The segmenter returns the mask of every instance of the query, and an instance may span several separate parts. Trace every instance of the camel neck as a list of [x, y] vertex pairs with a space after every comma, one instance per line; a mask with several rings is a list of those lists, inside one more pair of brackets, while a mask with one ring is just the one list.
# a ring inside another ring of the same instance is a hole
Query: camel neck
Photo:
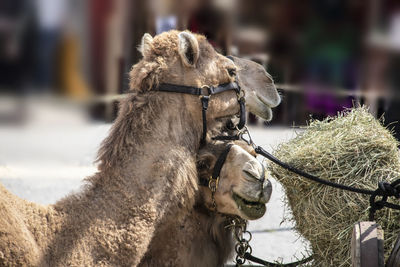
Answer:
[[183, 105], [184, 102], [183, 95], [179, 94], [164, 93], [161, 98], [159, 94], [150, 94], [145, 96], [139, 95], [133, 95], [124, 100], [121, 106], [119, 114], [113, 125], [109, 135], [103, 142], [98, 154], [99, 169], [104, 170], [112, 168], [125, 167], [124, 163], [131, 164], [133, 160], [149, 153], [149, 151], [161, 151], [165, 148], [170, 149], [177, 146], [186, 148], [194, 153], [196, 152], [200, 143], [202, 125], [194, 119]]
[[[121, 111], [112, 128], [108, 137], [104, 140], [99, 153], [99, 172], [86, 179], [87, 184], [82, 192], [70, 196], [55, 204], [54, 208], [62, 219], [60, 225], [61, 233], [47, 245], [55, 249], [61, 246], [66, 248], [51, 257], [60, 258], [69, 257], [71, 251], [82, 239], [82, 247], [88, 239], [96, 243], [104, 242], [104, 236], [112, 236], [120, 246], [116, 253], [111, 254], [116, 260], [122, 257], [121, 251], [128, 253], [134, 253], [138, 246], [150, 242], [151, 235], [137, 236], [159, 226], [173, 224], [175, 219], [185, 214], [182, 210], [187, 210], [193, 207], [197, 188], [196, 152], [201, 135], [201, 123], [197, 127], [188, 113], [168, 110], [180, 103], [179, 97], [163, 99], [161, 106], [160, 101], [157, 97], [152, 101], [139, 98], [125, 100], [121, 107]], [[107, 254], [112, 249], [106, 248]]]
[[[179, 109], [175, 110], [170, 108], [182, 106], [183, 99], [181, 95], [172, 96], [167, 94], [162, 100], [157, 95], [153, 95], [147, 101], [138, 96], [126, 99], [121, 106], [121, 110], [107, 138], [103, 141], [98, 158], [100, 172], [86, 179], [88, 184], [83, 192], [71, 197], [73, 201], [67, 201], [69, 209], [73, 213], [78, 199], [81, 205], [91, 205], [90, 202], [98, 203], [102, 198], [108, 200], [114, 198], [111, 203], [116, 203], [127, 200], [117, 195], [110, 194], [110, 189], [123, 193], [131, 198], [131, 193], [136, 191], [135, 187], [143, 187], [151, 191], [153, 185], [149, 183], [142, 184], [142, 178], [150, 176], [146, 181], [151, 181], [152, 176], [158, 175], [158, 170], [163, 170], [164, 175], [171, 177], [180, 170], [176, 166], [175, 162], [187, 162], [180, 168], [188, 168], [192, 174], [195, 163], [195, 156], [201, 137], [201, 124], [195, 124], [190, 114]], [[197, 179], [197, 175], [193, 174], [190, 180]], [[102, 205], [108, 205], [108, 201]]]

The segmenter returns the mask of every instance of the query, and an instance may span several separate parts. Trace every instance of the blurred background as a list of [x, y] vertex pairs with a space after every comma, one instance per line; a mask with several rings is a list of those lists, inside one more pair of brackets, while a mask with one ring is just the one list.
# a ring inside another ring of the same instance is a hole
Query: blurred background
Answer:
[[[143, 34], [147, 32], [153, 35], [172, 29], [188, 30], [204, 34], [218, 52], [249, 58], [262, 64], [273, 77], [284, 98], [272, 124], [289, 125], [303, 125], [310, 115], [319, 118], [334, 114], [356, 101], [369, 105], [372, 113], [378, 117], [385, 115], [387, 124], [396, 121], [400, 111], [396, 106], [399, 101], [399, 76], [396, 72], [400, 64], [400, 3], [395, 0], [199, 0], [177, 1], [173, 0], [1, 0], [0, 5], [0, 83], [1, 95], [7, 99], [0, 110], [0, 122], [9, 121], [20, 122], [26, 119], [28, 111], [18, 99], [22, 96], [55, 96], [84, 105], [92, 118], [109, 122], [115, 118], [117, 106], [113, 97], [126, 91], [128, 86], [127, 72], [140, 58], [137, 47]], [[251, 116], [251, 123], [257, 120]]]
[[[274, 119], [268, 125], [249, 114], [254, 141], [270, 151], [280, 143], [293, 137], [297, 130], [291, 126], [304, 125], [310, 116], [320, 119], [358, 103], [366, 104], [377, 118], [384, 115], [385, 121], [399, 139], [400, 130], [396, 123], [400, 117], [400, 3], [395, 0], [146, 0], [0, 0], [0, 182], [18, 196], [44, 204], [53, 203], [70, 192], [79, 190], [83, 178], [96, 172], [94, 161], [99, 144], [106, 136], [117, 113], [119, 96], [128, 90], [128, 71], [141, 57], [137, 47], [144, 33], [157, 34], [171, 29], [188, 30], [204, 34], [217, 51], [254, 60], [263, 65], [272, 76], [283, 97], [282, 104], [274, 110]], [[249, 224], [253, 234], [252, 246], [255, 255], [270, 260], [293, 261], [308, 254], [308, 244], [292, 230], [293, 222], [282, 222], [290, 211], [283, 205], [284, 193], [278, 182], [273, 181], [274, 189], [266, 216]]]
[[[87, 106], [92, 118], [112, 121], [116, 114], [117, 105], [112, 97], [97, 97], [118, 95], [128, 89], [127, 74], [131, 66], [141, 59], [137, 47], [143, 34], [147, 31], [153, 35], [172, 29], [185, 29], [204, 34], [219, 52], [249, 58], [263, 64], [283, 93], [284, 100], [277, 113], [273, 123], [286, 125], [303, 124], [310, 114], [314, 117], [321, 118], [351, 106], [355, 100], [370, 106], [372, 113], [379, 117], [385, 113], [387, 123], [395, 121], [399, 112], [395, 107], [399, 97], [399, 79], [396, 70], [399, 65], [400, 37], [400, 3], [394, 0], [303, 0], [299, 1], [281, 0], [188, 0], [184, 1], [168, 0], [134, 1], [122, 0], [1, 0], [0, 7], [0, 85], [2, 94], [9, 96], [55, 96], [78, 100]], [[5, 103], [10, 110], [2, 110], [1, 120], [24, 120], [24, 104], [14, 100], [14, 105]]]

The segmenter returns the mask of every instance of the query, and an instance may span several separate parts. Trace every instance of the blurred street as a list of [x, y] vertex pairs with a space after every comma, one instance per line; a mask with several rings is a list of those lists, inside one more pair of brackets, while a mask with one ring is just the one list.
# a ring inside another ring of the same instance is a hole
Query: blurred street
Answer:
[[[112, 124], [92, 121], [85, 116], [84, 110], [65, 101], [45, 98], [34, 98], [25, 101], [26, 111], [29, 116], [24, 125], [0, 124], [0, 182], [6, 186], [10, 191], [25, 199], [43, 204], [53, 203], [71, 192], [80, 190], [84, 178], [96, 172], [96, 167], [93, 163], [100, 144], [107, 134]], [[306, 244], [291, 230], [292, 226], [289, 222], [282, 222], [284, 214], [290, 212], [284, 208], [283, 201], [284, 196], [281, 186], [273, 180], [273, 195], [267, 207], [267, 214], [259, 220], [251, 222], [249, 228], [253, 233], [253, 238], [250, 244], [253, 248], [253, 254], [270, 261], [279, 260], [286, 262], [293, 261], [305, 254]], [[294, 135], [294, 130], [287, 127], [267, 127], [259, 125], [250, 128], [254, 141], [269, 151], [279, 143], [289, 139]]]

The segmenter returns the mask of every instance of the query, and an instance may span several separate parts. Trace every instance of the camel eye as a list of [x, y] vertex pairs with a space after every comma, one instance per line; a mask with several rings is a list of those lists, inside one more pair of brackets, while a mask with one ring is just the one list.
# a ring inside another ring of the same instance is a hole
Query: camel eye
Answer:
[[228, 73], [231, 77], [235, 77], [236, 75], [236, 69], [230, 68], [229, 70], [228, 68]]

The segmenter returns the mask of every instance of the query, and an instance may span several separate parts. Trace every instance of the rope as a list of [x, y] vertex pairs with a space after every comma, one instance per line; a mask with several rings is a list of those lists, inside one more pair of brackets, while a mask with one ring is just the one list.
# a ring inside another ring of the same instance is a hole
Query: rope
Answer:
[[255, 148], [255, 152], [264, 156], [273, 162], [282, 167], [288, 170], [306, 178], [322, 184], [341, 189], [358, 193], [366, 194], [371, 195], [374, 193], [374, 192], [375, 191], [357, 188], [335, 183], [327, 180], [322, 179], [313, 175], [309, 174], [290, 165], [281, 161], [273, 156], [262, 148], [258, 146], [258, 147]]
[[[281, 161], [266, 151], [262, 147], [258, 146], [254, 149], [256, 153], [262, 155], [273, 162], [281, 167], [308, 179], [325, 185], [344, 190], [362, 194], [370, 195], [370, 199], [369, 220], [373, 221], [375, 216], [375, 212], [385, 207], [397, 210], [400, 210], [400, 205], [395, 204], [393, 203], [387, 202], [388, 197], [394, 197], [398, 199], [400, 198], [400, 190], [398, 187], [400, 183], [400, 178], [391, 183], [388, 183], [384, 181], [378, 183], [378, 189], [374, 190], [370, 190], [364, 189], [348, 186], [323, 179], [305, 172], [294, 167], [288, 164]], [[376, 200], [377, 197], [382, 197], [382, 199], [377, 201]]]

